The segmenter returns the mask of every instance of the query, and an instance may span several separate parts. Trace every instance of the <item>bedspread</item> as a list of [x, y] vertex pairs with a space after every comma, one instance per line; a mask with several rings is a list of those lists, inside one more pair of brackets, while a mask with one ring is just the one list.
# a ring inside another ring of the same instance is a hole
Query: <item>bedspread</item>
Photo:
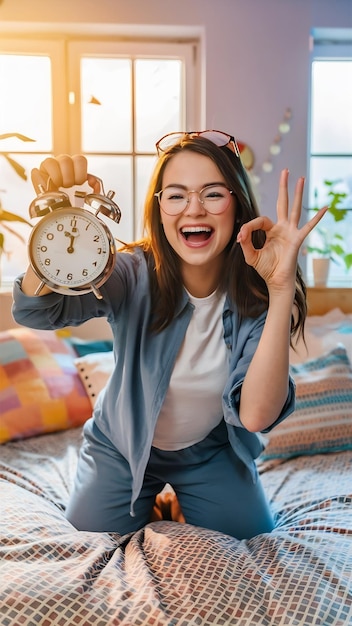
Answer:
[[0, 626], [105, 626], [109, 625], [148, 626], [230, 625], [243, 626], [304, 625], [345, 626], [352, 623], [352, 517], [351, 500], [352, 452], [347, 452], [303, 457], [264, 465], [260, 468], [264, 485], [276, 514], [276, 528], [271, 533], [240, 541], [226, 535], [186, 524], [163, 521], [151, 523], [140, 531], [126, 535], [76, 531], [63, 515], [74, 473], [81, 436], [80, 429], [5, 444], [1, 447], [0, 478], [1, 510], [0, 559]]

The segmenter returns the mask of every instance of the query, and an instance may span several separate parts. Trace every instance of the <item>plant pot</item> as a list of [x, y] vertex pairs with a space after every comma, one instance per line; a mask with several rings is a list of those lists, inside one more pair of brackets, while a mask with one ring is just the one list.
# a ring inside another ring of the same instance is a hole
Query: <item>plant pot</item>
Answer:
[[326, 286], [328, 278], [329, 271], [330, 265], [330, 258], [313, 258], [312, 261], [313, 272], [314, 286]]

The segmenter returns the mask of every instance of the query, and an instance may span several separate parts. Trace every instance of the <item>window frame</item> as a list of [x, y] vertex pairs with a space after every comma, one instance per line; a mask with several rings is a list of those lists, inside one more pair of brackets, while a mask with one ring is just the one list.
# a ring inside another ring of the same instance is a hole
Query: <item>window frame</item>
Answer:
[[[49, 56], [51, 62], [52, 78], [52, 127], [51, 150], [44, 154], [41, 150], [36, 149], [35, 143], [25, 144], [21, 142], [10, 148], [4, 145], [3, 149], [20, 162], [22, 155], [31, 155], [38, 163], [47, 156], [67, 153], [72, 154], [83, 152], [81, 143], [79, 54], [111, 56], [112, 53], [121, 56], [136, 58], [179, 58], [184, 60], [185, 69], [184, 74], [185, 94], [184, 130], [202, 128], [204, 110], [202, 103], [201, 36], [187, 34], [187, 39], [170, 34], [169, 38], [156, 33], [155, 37], [133, 37], [87, 33], [56, 33], [49, 39], [47, 34], [26, 31], [23, 36], [18, 33], [13, 36], [7, 33], [0, 40], [0, 54], [37, 55]], [[138, 180], [133, 169], [133, 186], [134, 236], [138, 235], [136, 226], [139, 222], [139, 215], [136, 203]], [[10, 281], [11, 273], [5, 260], [4, 284], [12, 285], [6, 281], [6, 273]], [[28, 205], [33, 197], [33, 193], [30, 182], [27, 187]], [[14, 210], [9, 197], [7, 197], [5, 209]], [[70, 105], [69, 92], [75, 92], [75, 103]], [[28, 218], [26, 207], [16, 212]], [[4, 128], [0, 132], [11, 132], [17, 129], [8, 129], [4, 122]], [[151, 153], [135, 153], [133, 148], [133, 152], [129, 153], [133, 157]], [[25, 93], [22, 97], [30, 99], [30, 93]], [[6, 178], [0, 186], [6, 189]], [[10, 248], [14, 250], [14, 244], [11, 239]]]
[[[306, 191], [306, 200], [305, 205], [309, 216], [314, 205], [311, 200], [314, 196], [314, 186], [312, 182], [312, 160], [315, 158], [324, 157], [340, 159], [352, 159], [352, 144], [350, 152], [337, 153], [332, 151], [323, 153], [312, 151], [312, 101], [313, 97], [312, 93], [313, 83], [313, 63], [316, 61], [339, 61], [347, 60], [352, 62], [352, 29], [322, 29], [318, 28], [312, 30], [310, 50], [309, 95], [308, 112], [307, 160], [308, 185]], [[329, 282], [333, 286], [351, 286], [351, 270], [344, 278], [333, 276]], [[307, 253], [306, 274], [308, 284], [313, 284], [312, 258], [312, 254]]]

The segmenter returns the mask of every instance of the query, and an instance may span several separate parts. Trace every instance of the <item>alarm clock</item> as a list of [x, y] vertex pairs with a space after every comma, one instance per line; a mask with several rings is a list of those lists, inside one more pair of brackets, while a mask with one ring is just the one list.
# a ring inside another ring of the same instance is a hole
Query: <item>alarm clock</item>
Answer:
[[77, 191], [74, 196], [84, 199], [83, 207], [72, 206], [68, 195], [62, 191], [45, 192], [41, 186], [39, 194], [32, 202], [29, 208], [30, 217], [42, 217], [33, 227], [28, 244], [28, 250], [30, 265], [41, 282], [35, 292], [37, 296], [46, 284], [52, 291], [69, 295], [81, 295], [92, 291], [98, 299], [103, 298], [99, 289], [113, 272], [116, 253], [115, 243], [111, 231], [101, 218], [102, 214], [118, 224], [122, 215], [118, 206], [113, 200], [114, 192], [110, 191], [105, 195], [102, 181], [98, 179], [101, 183], [103, 194], [87, 194]]

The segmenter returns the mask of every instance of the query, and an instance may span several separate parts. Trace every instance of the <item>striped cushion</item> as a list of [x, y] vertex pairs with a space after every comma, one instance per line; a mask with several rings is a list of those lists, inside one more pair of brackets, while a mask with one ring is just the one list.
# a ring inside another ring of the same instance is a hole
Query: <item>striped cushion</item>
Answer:
[[310, 360], [300, 364], [291, 365], [291, 373], [296, 383], [296, 408], [294, 413], [276, 427], [265, 437], [268, 443], [260, 459], [265, 460], [280, 458], [288, 458], [301, 455], [307, 455], [352, 449], [352, 369], [346, 350], [343, 345], [338, 345], [335, 349], [316, 359]]

